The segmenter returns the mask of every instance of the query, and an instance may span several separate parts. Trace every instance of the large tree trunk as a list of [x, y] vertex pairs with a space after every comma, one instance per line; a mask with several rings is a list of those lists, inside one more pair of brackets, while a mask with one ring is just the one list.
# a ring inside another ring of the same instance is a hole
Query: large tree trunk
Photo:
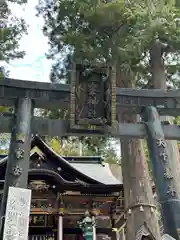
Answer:
[[[163, 54], [163, 50], [160, 44], [161, 43], [154, 42], [151, 49], [150, 54], [150, 61], [151, 67], [152, 79], [153, 87], [156, 89], [166, 89], [166, 76], [165, 71], [164, 60], [162, 54]], [[178, 185], [180, 181], [180, 158], [178, 146], [176, 141], [170, 140], [172, 141], [166, 141], [168, 151], [171, 161], [167, 163], [167, 167], [170, 171], [173, 178], [172, 183], [173, 181], [173, 186], [176, 190], [177, 196], [178, 194], [180, 198], [180, 189]], [[169, 231], [171, 227], [170, 223], [172, 219], [172, 223], [173, 223], [173, 215], [171, 219], [169, 219], [169, 224], [167, 221], [167, 216], [161, 216], [165, 219], [163, 219], [164, 225], [166, 232], [167, 233], [172, 235], [171, 231], [170, 233]], [[162, 116], [160, 117], [161, 121], [169, 122], [169, 124], [172, 123], [173, 119], [172, 117], [168, 117]]]
[[[156, 214], [156, 210], [154, 206], [154, 200], [152, 191], [152, 187], [149, 175], [143, 147], [143, 140], [127, 139], [121, 139], [122, 165], [122, 172], [124, 189], [125, 201], [125, 205], [127, 221], [127, 225], [126, 240], [136, 239], [140, 233], [144, 230], [148, 231], [150, 236], [155, 238], [156, 240], [160, 240], [160, 234], [157, 215]], [[117, 85], [120, 87], [133, 88], [132, 80], [132, 76], [126, 73], [121, 72], [117, 70]], [[136, 122], [137, 117], [127, 113], [125, 109], [123, 109], [119, 117], [119, 121], [124, 122]], [[141, 237], [137, 239], [142, 239], [142, 235]]]

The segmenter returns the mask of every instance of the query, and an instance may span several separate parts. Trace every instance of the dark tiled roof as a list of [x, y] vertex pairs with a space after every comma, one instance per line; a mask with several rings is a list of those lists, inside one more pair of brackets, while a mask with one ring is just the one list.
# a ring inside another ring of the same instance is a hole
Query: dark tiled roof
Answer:
[[[54, 164], [56, 162], [57, 167], [60, 167], [64, 169], [70, 173], [71, 172], [75, 174], [79, 180], [86, 181], [93, 184], [101, 184], [109, 186], [117, 186], [122, 185], [122, 177], [121, 177], [117, 179], [113, 176], [112, 172], [108, 166], [107, 164], [102, 164], [102, 158], [98, 156], [76, 157], [77, 156], [71, 157], [62, 157], [53, 151], [40, 137], [36, 136], [35, 136], [32, 141], [32, 148], [36, 146], [46, 155], [48, 156], [48, 159], [52, 160]], [[0, 158], [0, 166], [4, 165], [7, 161], [7, 156], [3, 156], [3, 158]]]

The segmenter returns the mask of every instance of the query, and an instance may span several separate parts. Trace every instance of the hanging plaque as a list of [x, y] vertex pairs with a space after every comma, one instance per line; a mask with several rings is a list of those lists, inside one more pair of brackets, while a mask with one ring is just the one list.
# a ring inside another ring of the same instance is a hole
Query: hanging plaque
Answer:
[[28, 238], [29, 218], [30, 209], [31, 197], [31, 190], [27, 189], [17, 188], [13, 187], [9, 187], [6, 212], [5, 218], [5, 222], [3, 240], [10, 240], [8, 239], [15, 240], [24, 240]]
[[90, 66], [79, 64], [75, 64], [72, 71], [71, 84], [71, 128], [74, 129], [95, 130], [106, 131], [116, 126], [116, 79], [114, 69], [110, 67], [104, 67]]

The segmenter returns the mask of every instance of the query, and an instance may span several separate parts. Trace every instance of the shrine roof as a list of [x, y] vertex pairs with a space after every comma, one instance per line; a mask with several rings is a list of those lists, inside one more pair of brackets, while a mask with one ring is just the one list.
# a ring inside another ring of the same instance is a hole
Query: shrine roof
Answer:
[[111, 185], [117, 185], [121, 184], [122, 186], [122, 180], [120, 181], [115, 178], [111, 172], [111, 170], [109, 169], [107, 164], [103, 164], [103, 160], [102, 157], [98, 156], [71, 156], [69, 157], [65, 156], [61, 156], [54, 152], [52, 148], [51, 148], [38, 136], [37, 135], [34, 139], [36, 145], [44, 149], [44, 153], [48, 153], [45, 151], [47, 151], [51, 154], [56, 156], [59, 160], [59, 162], [65, 166], [70, 168], [75, 171], [78, 175], [83, 175], [83, 176], [102, 184]]
[[[40, 168], [36, 166], [31, 167], [29, 171], [30, 176], [33, 176], [37, 174], [41, 176], [47, 172], [46, 176], [50, 175], [50, 170], [52, 175], [54, 171], [54, 178], [61, 180], [65, 185], [77, 185], [77, 186], [86, 184], [93, 187], [100, 186], [115, 187], [122, 186], [122, 178], [117, 179], [112, 173], [108, 165], [103, 163], [103, 159], [98, 156], [79, 156], [63, 157], [59, 155], [50, 147], [38, 136], [36, 136], [32, 139], [31, 146], [31, 155], [30, 153], [31, 159], [35, 153], [43, 160], [42, 166]], [[5, 155], [0, 155], [0, 168], [6, 165], [8, 157]], [[29, 162], [33, 162], [32, 158]], [[72, 180], [72, 176], [76, 177]]]
[[71, 163], [72, 166], [78, 171], [83, 173], [89, 177], [97, 181], [107, 185], [109, 184], [111, 185], [122, 184], [122, 182], [118, 181], [112, 174], [110, 169], [109, 169], [108, 165], [99, 164], [95, 163], [90, 163], [86, 162], [88, 163]]

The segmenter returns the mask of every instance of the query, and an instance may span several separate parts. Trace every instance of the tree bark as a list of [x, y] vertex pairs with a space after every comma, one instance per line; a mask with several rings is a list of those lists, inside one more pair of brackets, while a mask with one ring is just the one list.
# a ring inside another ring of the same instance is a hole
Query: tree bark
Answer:
[[[160, 233], [154, 200], [153, 196], [151, 183], [148, 171], [147, 164], [145, 160], [145, 155], [143, 147], [143, 141], [141, 140], [121, 139], [121, 143], [122, 161], [121, 160], [125, 200], [125, 207], [127, 222], [126, 240], [138, 239], [142, 239], [143, 235], [139, 238], [138, 237], [139, 232], [142, 227], [148, 226], [149, 235], [157, 240], [161, 239], [160, 238]], [[117, 69], [117, 85], [120, 87], [133, 88], [132, 75], [122, 72]], [[124, 122], [136, 122], [138, 116], [126, 113], [126, 109], [122, 109], [122, 112], [119, 117], [119, 121]]]
[[[163, 50], [161, 44], [157, 42], [154, 42], [150, 51], [150, 63], [151, 67], [152, 79], [153, 87], [156, 89], [165, 89], [167, 88], [166, 83], [166, 77], [164, 61], [163, 56]], [[170, 156], [171, 161], [168, 163], [171, 174], [174, 178], [174, 183], [175, 185], [179, 183], [180, 181], [180, 158], [178, 146], [176, 141], [174, 140], [170, 140], [172, 141], [166, 141], [168, 151], [168, 155]], [[166, 216], [162, 216], [166, 233], [170, 234], [171, 235], [172, 233], [169, 227], [170, 227], [169, 223], [167, 226], [167, 224], [168, 219], [166, 219]], [[174, 118], [166, 116], [168, 117], [161, 116], [160, 119], [163, 123], [164, 120], [167, 123], [171, 124], [173, 119]], [[179, 192], [178, 195], [180, 194]]]

